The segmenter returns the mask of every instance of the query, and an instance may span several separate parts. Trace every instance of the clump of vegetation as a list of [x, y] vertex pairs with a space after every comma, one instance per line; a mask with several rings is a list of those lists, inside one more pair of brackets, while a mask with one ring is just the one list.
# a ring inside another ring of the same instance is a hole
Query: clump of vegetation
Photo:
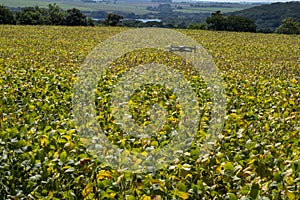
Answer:
[[299, 22], [294, 18], [291, 17], [287, 18], [283, 20], [282, 19], [282, 23], [275, 31], [276, 33], [289, 34], [300, 34], [300, 22]]
[[22, 9], [22, 11], [17, 12], [14, 17], [13, 13], [3, 6], [0, 7], [0, 24], [9, 24], [32, 25], [55, 25], [78, 26], [94, 26], [93, 20], [87, 17], [79, 10], [75, 8], [64, 11], [56, 4], [49, 4], [48, 8], [41, 8], [37, 6], [33, 7], [26, 7]]
[[206, 24], [202, 23], [198, 24], [192, 24], [187, 27], [187, 29], [191, 29], [202, 30], [206, 30], [207, 29]]
[[123, 18], [124, 17], [116, 14], [110, 13], [109, 13], [106, 18], [104, 22], [105, 25], [110, 26], [117, 26], [119, 23]]
[[256, 32], [256, 26], [255, 22], [250, 19], [244, 17], [238, 16], [226, 16], [222, 15], [220, 11], [214, 12], [211, 16], [206, 19], [206, 23], [208, 24], [208, 29], [210, 30], [223, 31], [227, 31], [246, 32]]
[[2, 5], [0, 5], [0, 24], [15, 24], [15, 19], [13, 13], [8, 9]]

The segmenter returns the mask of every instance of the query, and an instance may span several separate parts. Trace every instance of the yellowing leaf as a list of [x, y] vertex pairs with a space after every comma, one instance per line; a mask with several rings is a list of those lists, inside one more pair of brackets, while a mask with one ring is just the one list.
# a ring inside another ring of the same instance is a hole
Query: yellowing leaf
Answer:
[[296, 198], [295, 194], [289, 191], [288, 190], [287, 195], [288, 199], [293, 200], [297, 199]]
[[107, 178], [109, 179], [113, 177], [111, 176], [109, 171], [103, 170], [101, 170], [97, 175], [97, 179], [101, 179], [100, 180]]
[[292, 185], [294, 180], [293, 177], [290, 176], [285, 179], [285, 180], [288, 185]]
[[189, 198], [189, 194], [187, 192], [183, 192], [178, 190], [175, 190], [175, 195], [183, 199], [188, 199]]
[[110, 193], [109, 197], [110, 195], [110, 198], [114, 198], [116, 194], [114, 193]]
[[165, 183], [160, 180], [156, 179], [153, 179], [149, 182], [152, 184], [156, 184], [163, 185], [161, 184]]
[[149, 196], [146, 196], [142, 197], [142, 200], [151, 200], [151, 197]]
[[91, 183], [88, 183], [85, 188], [84, 188], [82, 192], [82, 196], [85, 197], [90, 194], [93, 190], [93, 187]]
[[48, 142], [48, 138], [46, 137], [41, 137], [40, 142], [41, 142], [41, 146], [44, 147], [46, 146]]

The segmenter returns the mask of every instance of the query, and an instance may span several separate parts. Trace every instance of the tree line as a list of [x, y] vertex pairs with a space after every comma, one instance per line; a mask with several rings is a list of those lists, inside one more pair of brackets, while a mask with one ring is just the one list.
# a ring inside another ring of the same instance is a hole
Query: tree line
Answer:
[[[33, 25], [56, 25], [79, 26], [94, 26], [95, 22], [90, 18], [86, 16], [78, 9], [74, 8], [63, 11], [57, 4], [49, 4], [48, 8], [32, 7], [26, 7], [20, 11], [14, 14], [8, 9], [2, 5], [0, 5], [0, 24], [10, 24]], [[217, 11], [205, 19], [205, 23], [191, 24], [186, 27], [183, 26], [179, 28], [198, 29], [204, 29], [218, 31], [252, 32], [256, 32], [257, 25], [254, 21], [248, 18], [240, 16], [226, 16]], [[117, 26], [140, 27], [160, 27], [173, 28], [169, 24], [165, 24], [162, 22], [149, 22], [145, 23], [133, 20], [123, 20], [123, 16], [110, 13], [102, 22], [98, 22], [98, 24], [109, 26]], [[295, 19], [291, 17], [283, 19], [281, 24], [275, 31], [275, 33], [290, 34], [300, 34], [300, 23]]]
[[246, 32], [256, 32], [256, 25], [254, 21], [250, 19], [244, 17], [238, 16], [224, 16], [220, 11], [216, 11], [218, 12], [212, 13], [212, 15], [205, 20], [207, 24], [207, 28], [210, 30], [223, 31], [227, 31]]
[[[183, 26], [179, 28], [200, 29], [205, 29], [219, 31], [225, 31], [248, 32], [256, 32], [256, 26], [255, 22], [247, 18], [242, 17], [238, 16], [230, 16], [228, 17], [221, 14], [220, 11], [216, 11], [218, 12], [212, 14], [211, 17], [206, 18], [206, 24], [202, 23], [203, 24], [190, 24], [189, 26], [185, 27]], [[122, 26], [122, 25], [132, 27], [141, 27], [152, 26], [160, 27], [171, 28], [169, 24], [165, 24], [162, 22], [149, 22], [141, 24], [142, 23], [134, 20], [126, 20], [120, 21], [124, 18], [123, 17], [116, 14], [109, 14], [105, 20], [103, 22], [104, 25], [117, 26], [117, 25]]]
[[[256, 23], [252, 20], [248, 18], [240, 16], [225, 16], [219, 11], [211, 14], [211, 16], [206, 18], [205, 23], [191, 24], [185, 28], [192, 29], [212, 30], [215, 31], [225, 31], [246, 32], [256, 32], [256, 27], [257, 29]], [[173, 28], [168, 24], [166, 25], [161, 22], [150, 22], [144, 23], [133, 20], [128, 20], [120, 21], [124, 18], [122, 16], [114, 14], [109, 14], [103, 22], [104, 25], [115, 26], [120, 25], [118, 26], [141, 27], [152, 26], [158, 27]], [[295, 19], [290, 17], [282, 20], [282, 24], [275, 30], [275, 33], [286, 34], [300, 34], [300, 23]]]
[[[246, 32], [256, 32], [257, 25], [256, 25], [255, 21], [248, 18], [240, 16], [228, 16], [222, 15], [220, 11], [216, 11], [218, 12], [212, 13], [210, 17], [206, 18], [206, 24], [202, 23], [203, 24], [193, 24], [188, 27], [188, 28], [193, 29], [205, 29], [219, 31], [225, 31]], [[277, 27], [274, 32], [276, 33], [283, 34], [300, 34], [300, 22], [296, 19], [292, 17], [288, 17], [284, 19], [283, 19], [280, 26]]]
[[2, 5], [0, 5], [0, 24], [9, 24], [32, 25], [55, 25], [78, 26], [93, 26], [94, 24], [93, 20], [84, 15], [79, 9], [74, 8], [63, 11], [59, 6], [55, 4], [49, 4], [47, 8], [41, 8], [37, 6], [33, 7], [25, 7], [20, 11], [13, 14], [9, 9]]

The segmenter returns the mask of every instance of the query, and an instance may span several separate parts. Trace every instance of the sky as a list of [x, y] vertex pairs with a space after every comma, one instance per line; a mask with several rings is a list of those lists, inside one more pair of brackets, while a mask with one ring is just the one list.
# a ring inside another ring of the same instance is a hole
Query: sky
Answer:
[[296, 0], [191, 0], [194, 1], [206, 1], [221, 2], [271, 2], [269, 3], [274, 2], [283, 2], [294, 1], [298, 1]]

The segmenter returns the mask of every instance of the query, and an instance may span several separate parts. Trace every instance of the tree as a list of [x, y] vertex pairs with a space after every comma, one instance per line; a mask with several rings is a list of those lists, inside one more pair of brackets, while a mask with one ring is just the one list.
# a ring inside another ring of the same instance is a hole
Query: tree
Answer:
[[300, 34], [300, 24], [295, 18], [289, 17], [290, 18], [286, 18], [282, 20], [282, 24], [275, 30], [276, 33], [285, 34]]
[[87, 18], [81, 11], [75, 8], [71, 9], [68, 10], [64, 12], [58, 5], [54, 4], [49, 4], [48, 9], [44, 8], [39, 8], [38, 6], [34, 7], [27, 7], [22, 10], [22, 11], [17, 13], [16, 16], [17, 22], [18, 24], [31, 25], [57, 25], [80, 26], [94, 26], [94, 22], [91, 18]]
[[211, 17], [208, 17], [206, 20], [207, 25], [208, 23], [208, 28], [209, 30], [228, 31], [247, 32], [256, 32], [256, 25], [254, 21], [250, 19], [244, 17], [238, 16], [226, 16], [222, 15], [220, 11], [215, 12], [217, 13], [212, 13]]
[[244, 17], [238, 16], [230, 16], [226, 18], [226, 30], [230, 31], [243, 32], [256, 32], [256, 25], [254, 21], [250, 19]]
[[88, 27], [89, 26], [95, 26], [95, 24], [92, 18], [88, 17], [86, 21]]
[[121, 20], [122, 18], [123, 20], [123, 16], [122, 16], [115, 14], [112, 13], [108, 14], [104, 22], [106, 24], [104, 25], [111, 26], [117, 26], [117, 25]]
[[87, 19], [85, 15], [78, 9], [74, 8], [67, 10], [65, 16], [65, 25], [72, 26], [87, 26]]
[[50, 20], [49, 18], [47, 9], [43, 8], [39, 8], [38, 6], [34, 7], [25, 7], [22, 11], [18, 12], [17, 11], [16, 17], [17, 23], [25, 25], [37, 25], [50, 24]]
[[216, 11], [216, 12], [211, 14], [211, 17], [209, 17], [205, 20], [208, 25], [208, 29], [211, 30], [226, 30], [226, 17], [223, 15], [222, 15], [220, 11]]
[[63, 25], [64, 21], [64, 11], [63, 13], [61, 9], [58, 5], [57, 6], [55, 2], [53, 5], [51, 4], [48, 5], [48, 12], [51, 24], [52, 25]]
[[0, 5], [0, 24], [15, 24], [15, 20], [12, 12], [8, 9], [2, 5]]

